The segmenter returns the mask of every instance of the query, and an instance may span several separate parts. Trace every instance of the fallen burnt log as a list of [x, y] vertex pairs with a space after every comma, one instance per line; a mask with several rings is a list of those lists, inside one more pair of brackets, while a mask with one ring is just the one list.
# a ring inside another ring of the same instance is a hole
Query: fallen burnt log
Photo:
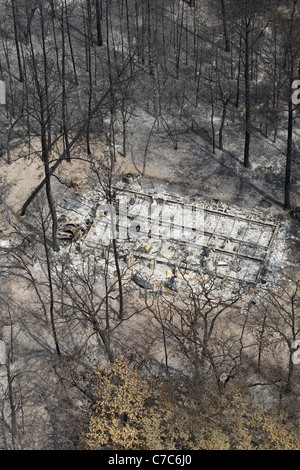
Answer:
[[146, 289], [153, 289], [153, 288], [152, 284], [140, 277], [136, 275], [135, 274], [132, 278], [132, 279], [138, 286], [143, 288]]

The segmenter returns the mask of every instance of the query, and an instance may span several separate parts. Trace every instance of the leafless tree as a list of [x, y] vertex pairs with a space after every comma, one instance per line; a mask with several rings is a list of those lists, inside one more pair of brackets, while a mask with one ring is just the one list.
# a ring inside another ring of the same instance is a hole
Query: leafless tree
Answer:
[[182, 280], [179, 294], [165, 295], [153, 306], [148, 304], [149, 309], [162, 327], [163, 334], [168, 336], [190, 364], [197, 380], [209, 374], [209, 369], [220, 392], [223, 388], [222, 375], [226, 375], [226, 382], [234, 377], [241, 360], [241, 331], [235, 338], [221, 334], [220, 325], [228, 322], [240, 300], [242, 290], [238, 288], [235, 294], [230, 293], [227, 298], [220, 292], [221, 282], [208, 273], [196, 285], [187, 278]]
[[[270, 340], [269, 336], [274, 338], [273, 342], [274, 346], [278, 347], [277, 357], [283, 371], [282, 376], [287, 378], [285, 388], [288, 392], [293, 390], [297, 385], [297, 380], [296, 367], [293, 360], [293, 355], [294, 351], [293, 346], [294, 342], [298, 339], [300, 330], [299, 319], [299, 310], [300, 306], [299, 297], [299, 282], [295, 281], [290, 285], [278, 284], [275, 289], [270, 289], [266, 291], [261, 303], [261, 308], [263, 312], [261, 324], [263, 335], [266, 341]], [[287, 366], [287, 370], [284, 374], [284, 366]]]

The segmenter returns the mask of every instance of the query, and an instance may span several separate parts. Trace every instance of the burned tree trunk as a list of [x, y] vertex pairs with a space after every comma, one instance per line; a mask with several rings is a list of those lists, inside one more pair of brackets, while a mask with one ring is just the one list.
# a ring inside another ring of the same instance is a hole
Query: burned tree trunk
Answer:
[[222, 21], [223, 25], [224, 39], [225, 46], [225, 50], [226, 52], [230, 52], [230, 44], [228, 32], [227, 21], [226, 13], [225, 0], [221, 0]]
[[250, 57], [249, 36], [249, 32], [250, 21], [246, 18], [245, 27], [245, 64], [244, 69], [245, 91], [245, 121], [246, 129], [245, 134], [244, 157], [244, 164], [245, 168], [250, 168], [250, 131], [251, 123], [250, 100]]
[[97, 44], [100, 48], [103, 44], [102, 29], [101, 23], [102, 17], [102, 7], [101, 0], [96, 0], [96, 15], [97, 33]]

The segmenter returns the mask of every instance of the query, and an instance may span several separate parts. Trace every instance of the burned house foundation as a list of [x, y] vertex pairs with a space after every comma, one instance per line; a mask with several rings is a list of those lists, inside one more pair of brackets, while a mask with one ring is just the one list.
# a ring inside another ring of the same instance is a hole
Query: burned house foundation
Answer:
[[277, 221], [260, 219], [256, 214], [244, 214], [239, 211], [212, 201], [205, 203], [195, 198], [187, 199], [172, 194], [164, 193], [145, 192], [132, 179], [130, 183], [121, 181], [113, 188], [114, 193], [113, 204], [109, 205], [101, 189], [77, 191], [72, 199], [60, 200], [58, 213], [60, 222], [59, 237], [65, 246], [82, 253], [91, 252], [101, 260], [109, 247], [113, 238], [116, 240], [120, 262], [130, 273], [156, 285], [165, 281], [175, 271], [179, 279], [183, 277], [196, 280], [205, 272], [225, 280], [253, 285], [258, 283], [267, 264], [278, 229]]

